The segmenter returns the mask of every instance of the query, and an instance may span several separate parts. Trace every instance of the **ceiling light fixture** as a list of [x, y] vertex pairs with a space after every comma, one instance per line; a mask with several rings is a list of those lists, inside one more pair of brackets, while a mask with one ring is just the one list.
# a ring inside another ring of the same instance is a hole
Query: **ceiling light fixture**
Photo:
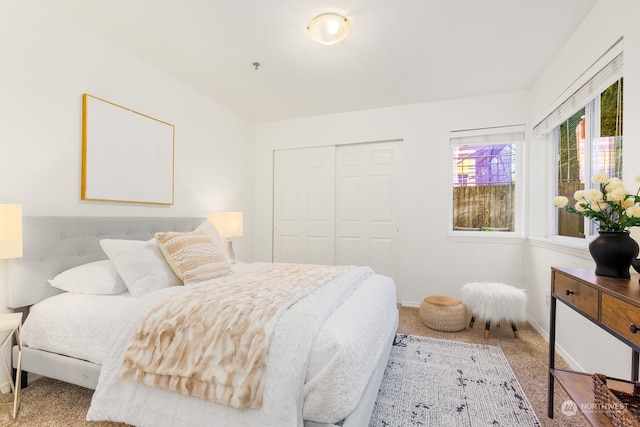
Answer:
[[334, 13], [325, 13], [316, 17], [306, 26], [310, 37], [319, 43], [329, 45], [337, 43], [346, 38], [349, 33], [350, 24], [347, 18]]

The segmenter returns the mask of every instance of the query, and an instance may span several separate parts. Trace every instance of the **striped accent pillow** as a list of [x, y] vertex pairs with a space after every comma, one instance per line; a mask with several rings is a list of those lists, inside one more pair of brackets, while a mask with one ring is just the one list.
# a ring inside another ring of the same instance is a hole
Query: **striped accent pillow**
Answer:
[[231, 266], [229, 262], [205, 231], [195, 231], [186, 233], [176, 232], [157, 233], [155, 237], [159, 247], [170, 267], [185, 285], [225, 276], [231, 273]]

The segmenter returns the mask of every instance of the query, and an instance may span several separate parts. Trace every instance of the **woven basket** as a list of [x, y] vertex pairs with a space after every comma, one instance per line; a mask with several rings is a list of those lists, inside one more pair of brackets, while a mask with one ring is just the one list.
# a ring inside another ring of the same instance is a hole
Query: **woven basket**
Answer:
[[607, 386], [607, 377], [603, 374], [593, 374], [594, 393], [596, 408], [603, 411], [616, 427], [640, 427], [640, 383], [633, 383], [633, 393], [624, 392], [619, 390], [611, 389]]
[[427, 327], [438, 331], [453, 332], [462, 330], [466, 327], [468, 320], [466, 307], [461, 300], [452, 297], [442, 296], [431, 296], [424, 298], [419, 309], [419, 317]]

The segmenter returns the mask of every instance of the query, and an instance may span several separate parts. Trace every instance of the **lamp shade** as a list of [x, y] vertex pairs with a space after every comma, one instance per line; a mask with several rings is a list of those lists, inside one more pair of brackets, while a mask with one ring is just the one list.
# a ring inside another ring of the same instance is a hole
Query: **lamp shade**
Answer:
[[221, 238], [227, 239], [230, 238], [243, 236], [243, 212], [217, 212], [212, 214], [208, 217], [208, 221], [212, 223], [215, 226], [219, 233]]
[[0, 204], [0, 259], [17, 258], [22, 257], [22, 209], [21, 205]]
[[334, 13], [325, 13], [314, 18], [307, 26], [307, 30], [312, 39], [322, 44], [329, 45], [337, 43], [346, 38], [349, 33], [350, 28], [350, 24], [347, 18]]

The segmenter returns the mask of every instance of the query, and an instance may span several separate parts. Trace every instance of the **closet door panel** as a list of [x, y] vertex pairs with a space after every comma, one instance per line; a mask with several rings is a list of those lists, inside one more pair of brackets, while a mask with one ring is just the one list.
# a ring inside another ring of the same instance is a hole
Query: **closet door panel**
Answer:
[[274, 240], [273, 261], [332, 265], [334, 261], [335, 155], [334, 146], [302, 149], [279, 150], [274, 153]]
[[377, 273], [393, 276], [397, 268], [399, 229], [399, 205], [400, 196], [398, 186], [401, 146], [400, 141], [368, 143], [340, 146], [336, 148], [336, 264], [370, 265]]

